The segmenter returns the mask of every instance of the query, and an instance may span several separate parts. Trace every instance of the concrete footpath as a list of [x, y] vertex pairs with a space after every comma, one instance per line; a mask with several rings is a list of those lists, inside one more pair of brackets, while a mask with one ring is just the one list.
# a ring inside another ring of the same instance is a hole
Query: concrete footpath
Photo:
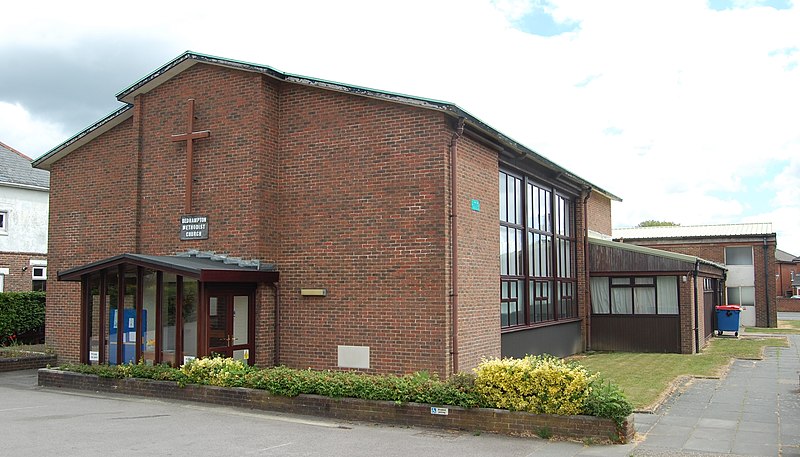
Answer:
[[789, 348], [768, 348], [763, 361], [736, 360], [724, 379], [694, 379], [678, 390], [653, 414], [636, 414], [637, 441], [626, 445], [601, 445], [493, 435], [353, 423], [311, 417], [271, 413], [176, 401], [155, 400], [128, 396], [41, 388], [36, 385], [36, 370], [0, 373], [0, 454], [19, 457], [49, 455], [71, 456], [146, 455], [240, 456], [244, 455], [285, 456], [406, 456], [410, 455], [465, 456], [710, 456], [720, 455], [800, 457], [800, 335], [792, 335]]
[[764, 360], [735, 360], [728, 374], [722, 379], [694, 379], [680, 389], [658, 410], [658, 414], [635, 414], [636, 428], [641, 440], [632, 455], [727, 455], [750, 456], [800, 456], [800, 348], [800, 335], [789, 335], [790, 348], [766, 348]]

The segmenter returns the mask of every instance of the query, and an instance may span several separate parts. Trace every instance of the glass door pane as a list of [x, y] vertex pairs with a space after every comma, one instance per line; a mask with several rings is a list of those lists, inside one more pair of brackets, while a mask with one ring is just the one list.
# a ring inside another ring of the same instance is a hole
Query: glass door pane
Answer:
[[249, 311], [249, 296], [234, 296], [233, 325], [233, 345], [243, 345], [248, 344], [249, 339], [248, 335], [249, 319], [248, 313]]
[[218, 351], [228, 346], [228, 310], [227, 301], [225, 296], [209, 296], [209, 343], [208, 345], [211, 352], [215, 352], [222, 353]]

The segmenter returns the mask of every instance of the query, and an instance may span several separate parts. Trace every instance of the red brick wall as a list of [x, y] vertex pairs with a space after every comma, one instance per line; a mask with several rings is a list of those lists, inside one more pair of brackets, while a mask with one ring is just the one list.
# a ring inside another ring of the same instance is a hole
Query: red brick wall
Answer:
[[[195, 248], [276, 263], [280, 273], [281, 331], [279, 362], [296, 367], [337, 368], [337, 345], [370, 346], [372, 371], [402, 373], [425, 370], [445, 375], [452, 369], [450, 352], [449, 147], [453, 131], [444, 113], [303, 86], [279, 83], [257, 74], [200, 64], [189, 69], [136, 98], [133, 117], [55, 163], [51, 172], [50, 265], [52, 273], [125, 252], [167, 255]], [[497, 190], [497, 154], [463, 138], [459, 150], [460, 336], [460, 368], [467, 371], [484, 355], [499, 356]], [[65, 361], [79, 359], [79, 284], [49, 281], [48, 341]], [[194, 141], [194, 188], [192, 213], [209, 215], [209, 240], [179, 241], [177, 220], [184, 211], [185, 143], [172, 143], [171, 135], [186, 132], [188, 98], [196, 98], [194, 130], [210, 130], [212, 136]], [[256, 293], [256, 364], [274, 364], [275, 291], [264, 283]], [[328, 288], [328, 297], [300, 297], [299, 288]], [[471, 211], [470, 200], [481, 200], [481, 212]]]
[[46, 260], [48, 256], [35, 253], [0, 252], [0, 268], [9, 268], [9, 274], [4, 276], [4, 292], [23, 292], [32, 290], [32, 268], [30, 264], [31, 259], [40, 260]]
[[[457, 200], [458, 210], [459, 309], [458, 313], [459, 371], [469, 372], [480, 363], [482, 357], [500, 357], [499, 272], [499, 220], [498, 163], [497, 153], [486, 148], [463, 136], [458, 142], [458, 196]], [[476, 211], [471, 208], [472, 199], [479, 200], [480, 210]]]
[[800, 312], [800, 299], [782, 298], [777, 298], [777, 307], [778, 311], [783, 312]]
[[80, 347], [80, 283], [56, 281], [56, 272], [125, 252], [135, 252], [136, 228], [136, 202], [135, 198], [137, 170], [136, 142], [132, 119], [128, 119], [90, 143], [80, 148], [53, 164], [51, 171], [48, 252], [48, 269], [46, 329], [46, 342], [55, 349], [60, 361], [78, 361]]
[[610, 236], [612, 235], [612, 225], [611, 202], [609, 198], [602, 195], [597, 192], [592, 192], [587, 203], [588, 208], [587, 212], [588, 216], [588, 229]]
[[[695, 322], [694, 283], [691, 277], [687, 277], [686, 283], [682, 282], [682, 276], [679, 276], [679, 307], [681, 342], [681, 353], [687, 354], [691, 354], [695, 352], [696, 343]], [[698, 299], [702, 299], [702, 284], [698, 284]], [[699, 325], [703, 325], [702, 318], [702, 310], [697, 310], [701, 313], [697, 316]]]
[[[404, 373], [427, 369], [445, 376], [448, 365], [448, 310], [446, 226], [448, 221], [445, 194], [446, 163], [450, 136], [444, 116], [430, 111], [289, 84], [282, 88], [280, 107], [280, 137], [279, 222], [281, 289], [281, 362], [294, 367], [336, 368], [338, 345], [369, 346], [372, 371]], [[299, 288], [328, 288], [328, 297], [300, 297]]]

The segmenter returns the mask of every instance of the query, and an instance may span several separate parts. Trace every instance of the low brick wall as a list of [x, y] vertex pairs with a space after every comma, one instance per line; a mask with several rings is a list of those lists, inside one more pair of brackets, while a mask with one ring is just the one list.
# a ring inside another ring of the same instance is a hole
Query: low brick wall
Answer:
[[52, 365], [56, 364], [56, 355], [40, 354], [36, 353], [36, 354], [25, 355], [16, 357], [0, 357], [0, 372], [14, 371], [31, 369], [44, 368], [49, 364]]
[[210, 386], [191, 385], [181, 388], [176, 383], [143, 379], [114, 379], [50, 369], [40, 369], [37, 382], [41, 386], [117, 393], [150, 397], [201, 402], [230, 406], [317, 416], [346, 420], [486, 432], [522, 436], [535, 436], [545, 433], [560, 437], [601, 441], [609, 440], [627, 442], [634, 438], [633, 414], [620, 428], [611, 420], [588, 416], [567, 416], [543, 415], [494, 409], [449, 407], [449, 415], [432, 415], [430, 405], [411, 403], [398, 404], [388, 401], [375, 401], [347, 398], [332, 398], [314, 395], [300, 395], [296, 397], [274, 396], [265, 391], [245, 388], [225, 388]]
[[782, 298], [777, 298], [777, 310], [780, 312], [800, 312], [800, 299]]

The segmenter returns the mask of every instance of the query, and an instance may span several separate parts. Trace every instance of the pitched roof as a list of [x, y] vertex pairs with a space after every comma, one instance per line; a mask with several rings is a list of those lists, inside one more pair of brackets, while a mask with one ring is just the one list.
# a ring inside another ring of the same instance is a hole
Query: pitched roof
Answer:
[[31, 167], [31, 159], [13, 148], [1, 142], [0, 143], [0, 185], [41, 190], [49, 190], [49, 172], [44, 170]]
[[775, 254], [776, 260], [780, 262], [785, 262], [792, 263], [800, 261], [800, 257], [794, 255], [786, 252], [776, 248]]
[[639, 239], [685, 238], [727, 237], [750, 236], [775, 235], [771, 223], [747, 223], [742, 224], [699, 225], [695, 226], [666, 226], [623, 228], [613, 229], [612, 234], [614, 239], [634, 240]]
[[697, 262], [719, 268], [727, 271], [727, 267], [721, 264], [694, 256], [647, 247], [630, 244], [599, 238], [590, 234], [588, 240], [592, 244], [614, 248], [642, 254], [671, 259], [689, 263], [693, 263]]
[[591, 188], [614, 201], [622, 201], [619, 197], [585, 180], [498, 131], [454, 104], [447, 102], [371, 89], [282, 72], [268, 66], [218, 57], [187, 51], [117, 94], [117, 99], [126, 105], [75, 135], [34, 161], [33, 166], [47, 170], [56, 161], [133, 115], [131, 108], [136, 95], [148, 92], [193, 66], [200, 63], [258, 73], [285, 82], [383, 100], [442, 112], [453, 118], [463, 118], [467, 126], [491, 138], [502, 146], [504, 150], [523, 156], [537, 164], [554, 171], [557, 176], [575, 183], [582, 188]]

